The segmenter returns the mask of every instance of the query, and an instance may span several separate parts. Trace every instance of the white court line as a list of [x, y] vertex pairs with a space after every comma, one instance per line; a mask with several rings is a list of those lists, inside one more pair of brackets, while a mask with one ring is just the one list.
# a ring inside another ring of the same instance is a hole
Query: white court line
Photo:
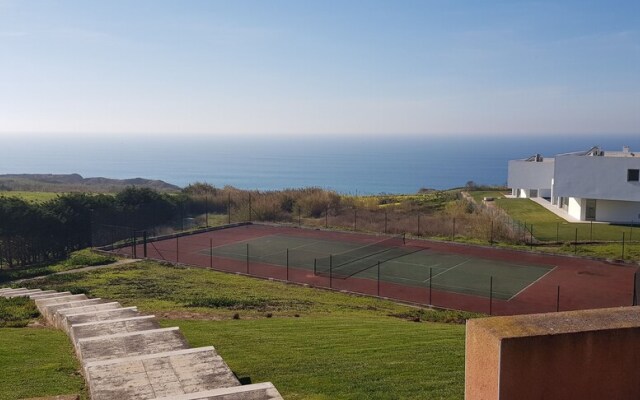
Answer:
[[[290, 248], [287, 249], [291, 250], [296, 250], [304, 247], [323, 242], [322, 240], [318, 240], [313, 242], [300, 245], [296, 247]], [[271, 253], [261, 256], [259, 257], [262, 259], [269, 257], [273, 255], [280, 254], [284, 252], [286, 252], [286, 248], [283, 252], [283, 250]]]
[[[465, 260], [443, 271], [431, 277], [432, 280], [438, 276], [439, 276], [452, 270], [453, 269], [458, 267], [472, 260], [472, 258], [469, 258]], [[425, 283], [429, 281], [429, 278], [428, 278], [425, 280], [421, 282]]]
[[512, 300], [514, 298], [533, 285], [539, 281], [547, 275], [552, 272], [558, 267], [556, 266], [554, 266], [554, 267], [534, 281], [519, 291], [507, 300], [508, 301]]

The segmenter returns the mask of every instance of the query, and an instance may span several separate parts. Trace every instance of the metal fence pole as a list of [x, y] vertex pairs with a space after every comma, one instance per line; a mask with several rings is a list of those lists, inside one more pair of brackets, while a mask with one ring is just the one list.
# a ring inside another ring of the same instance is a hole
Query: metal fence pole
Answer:
[[384, 225], [384, 232], [386, 235], [387, 231], [387, 211], [385, 208], [384, 213], [384, 218], [385, 216]]
[[380, 297], [380, 261], [378, 261], [377, 264], [377, 296]]
[[557, 288], [556, 305], [556, 312], [559, 312], [560, 310], [560, 287], [558, 284]]
[[246, 247], [246, 273], [249, 274], [249, 245], [247, 242]]
[[451, 240], [454, 241], [455, 239], [456, 222], [455, 218], [453, 218], [452, 231], [452, 236]]
[[624, 260], [625, 256], [625, 232], [623, 232], [622, 235], [622, 248], [621, 259]]
[[318, 259], [314, 258], [314, 276], [318, 275], [317, 274], [317, 260]]
[[574, 248], [574, 254], [578, 255], [577, 254], [577, 249], [578, 233], [578, 228], [576, 228], [575, 231]]
[[417, 219], [417, 236], [420, 236], [420, 215], [418, 212]]
[[143, 253], [145, 260], [147, 257], [147, 243], [148, 237], [147, 232], [145, 229], [143, 232]]
[[328, 228], [328, 218], [329, 212], [329, 208], [327, 205], [325, 213], [325, 228]]
[[590, 242], [593, 241], [593, 220], [591, 220], [590, 223]]
[[333, 265], [332, 259], [332, 255], [330, 255], [330, 270], [329, 272], [331, 273], [329, 275], [330, 281], [329, 280], [330, 288], [332, 288], [332, 263]]
[[357, 209], [358, 208], [354, 209], [354, 231], [358, 230], [357, 229]]
[[492, 308], [493, 290], [493, 278], [494, 277], [490, 276], [489, 299], [489, 314], [491, 317], [492, 313]]
[[556, 243], [559, 243], [559, 223], [557, 223], [556, 226]]
[[136, 232], [137, 231], [133, 230], [132, 235], [132, 254], [133, 258], [137, 258], [137, 243]]
[[210, 267], [212, 270], [213, 266], [213, 240], [214, 239], [210, 238]]
[[298, 225], [300, 228], [301, 224], [301, 209], [302, 208], [298, 207]]
[[430, 266], [429, 271], [429, 306], [433, 305], [432, 304], [432, 269]]
[[289, 248], [287, 248], [286, 251], [286, 279], [288, 282], [289, 278]]
[[632, 306], [636, 306], [638, 305], [637, 298], [637, 272], [635, 272], [634, 275], [633, 280], [634, 278], [633, 286]]
[[495, 221], [491, 220], [491, 224], [490, 237], [490, 245], [493, 245], [493, 234], [494, 226], [494, 222]]
[[530, 250], [533, 250], [533, 224], [531, 224], [530, 229]]
[[176, 236], [176, 263], [179, 263], [179, 236]]
[[249, 193], [249, 222], [253, 221], [252, 220], [252, 202], [251, 193]]
[[206, 216], [205, 221], [205, 225], [208, 229], [209, 225], [209, 221], [208, 204], [208, 196], [205, 196], [205, 214]]
[[229, 191], [228, 196], [228, 203], [227, 208], [228, 220], [228, 224], [231, 224], [231, 194]]

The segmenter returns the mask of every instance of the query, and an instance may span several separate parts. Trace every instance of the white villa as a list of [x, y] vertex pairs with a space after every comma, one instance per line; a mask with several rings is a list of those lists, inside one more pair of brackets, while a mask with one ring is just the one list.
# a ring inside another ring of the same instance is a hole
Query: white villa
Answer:
[[633, 153], [626, 145], [622, 151], [605, 151], [596, 146], [587, 151], [562, 154], [549, 158], [537, 154], [526, 159], [508, 161], [508, 187], [512, 189], [512, 194], [517, 197], [526, 198], [540, 197], [549, 200], [551, 204], [564, 210], [571, 216], [582, 221], [591, 220], [624, 223], [640, 221], [640, 153]]

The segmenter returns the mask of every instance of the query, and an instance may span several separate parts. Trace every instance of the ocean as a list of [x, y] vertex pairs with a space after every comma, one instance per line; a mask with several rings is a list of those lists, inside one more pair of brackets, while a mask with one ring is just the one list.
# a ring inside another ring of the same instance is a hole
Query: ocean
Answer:
[[181, 186], [196, 182], [207, 182], [218, 187], [229, 185], [245, 189], [269, 190], [315, 186], [350, 194], [414, 193], [423, 188], [443, 189], [464, 186], [469, 180], [479, 184], [502, 185], [507, 181], [507, 160], [527, 157], [537, 153], [549, 156], [565, 152], [586, 150], [597, 144], [606, 150], [621, 150], [623, 145], [629, 145], [632, 150], [640, 151], [640, 135], [623, 135], [487, 136], [354, 136], [224, 137], [152, 136], [76, 137], [55, 135], [34, 137], [13, 135], [0, 138], [0, 174], [15, 173], [78, 173], [85, 177], [133, 178], [138, 177], [163, 180]]

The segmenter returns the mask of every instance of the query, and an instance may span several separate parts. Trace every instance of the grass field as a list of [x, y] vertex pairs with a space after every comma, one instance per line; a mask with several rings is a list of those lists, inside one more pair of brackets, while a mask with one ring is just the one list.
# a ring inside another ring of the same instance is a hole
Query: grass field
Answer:
[[20, 191], [0, 191], [0, 197], [4, 196], [7, 197], [16, 197], [24, 200], [29, 202], [38, 203], [42, 203], [54, 199], [63, 193], [51, 192], [42, 192]]
[[88, 399], [84, 386], [84, 380], [79, 371], [80, 367], [74, 356], [73, 349], [67, 337], [62, 331], [46, 328], [0, 328], [0, 399], [18, 399], [66, 394], [80, 394], [82, 399]]
[[155, 314], [164, 320], [163, 325], [179, 325], [192, 346], [214, 345], [237, 374], [254, 382], [273, 381], [286, 399], [462, 399], [464, 386], [464, 326], [459, 323], [475, 315], [470, 313], [422, 310], [383, 300], [350, 295], [199, 269], [180, 268], [144, 261], [128, 265], [48, 277], [32, 285], [47, 289], [69, 290], [119, 301], [124, 305], [138, 305], [142, 311]]

